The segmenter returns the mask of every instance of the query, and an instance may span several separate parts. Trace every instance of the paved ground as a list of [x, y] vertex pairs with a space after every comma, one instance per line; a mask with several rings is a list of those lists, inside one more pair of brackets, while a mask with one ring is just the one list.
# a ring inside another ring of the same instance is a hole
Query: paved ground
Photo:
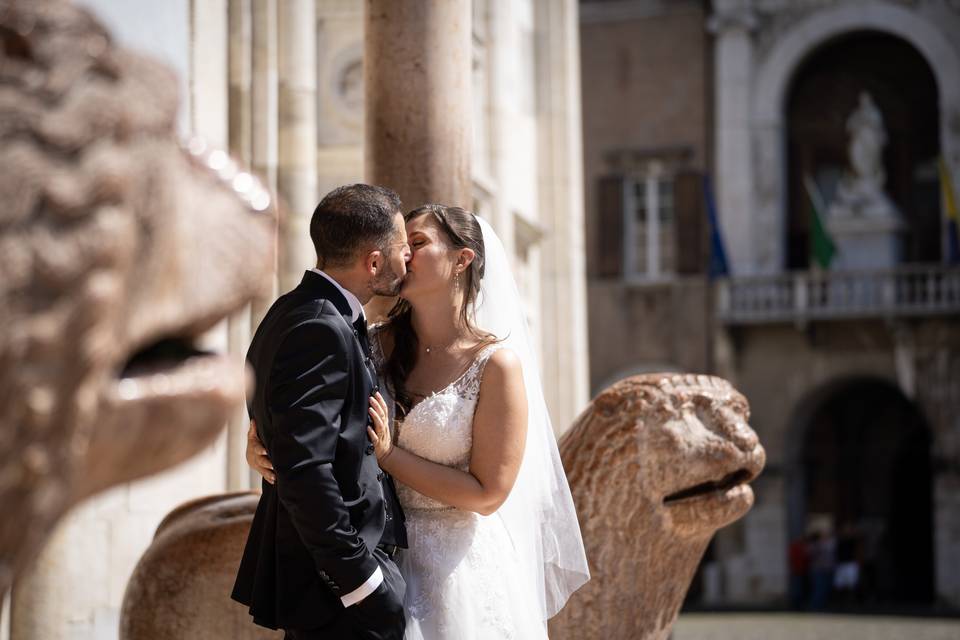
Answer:
[[960, 640], [960, 619], [917, 618], [869, 616], [763, 613], [739, 614], [706, 614], [691, 613], [681, 614], [674, 628], [672, 640]]

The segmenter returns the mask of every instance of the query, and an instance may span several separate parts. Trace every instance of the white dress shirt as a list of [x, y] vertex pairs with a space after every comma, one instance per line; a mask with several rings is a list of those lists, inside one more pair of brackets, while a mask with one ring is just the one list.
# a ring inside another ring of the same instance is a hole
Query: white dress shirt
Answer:
[[[353, 591], [341, 597], [342, 604], [346, 607], [359, 603], [376, 590], [383, 581], [383, 575], [379, 565], [366, 581]], [[348, 303], [352, 313], [350, 322], [356, 322], [358, 318], [365, 318], [363, 307], [358, 298], [352, 293], [344, 288], [335, 280], [320, 269], [314, 268], [310, 270], [323, 277], [333, 284], [344, 296]]]
[[355, 322], [360, 317], [365, 317], [363, 307], [358, 298], [351, 292], [342, 287], [338, 282], [323, 271], [314, 267], [311, 271], [323, 277], [333, 284], [345, 297], [351, 309], [351, 322]]

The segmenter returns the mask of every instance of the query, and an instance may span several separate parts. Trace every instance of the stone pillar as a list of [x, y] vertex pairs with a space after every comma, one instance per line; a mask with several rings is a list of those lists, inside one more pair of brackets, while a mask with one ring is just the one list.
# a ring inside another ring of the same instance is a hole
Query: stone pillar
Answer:
[[[251, 113], [250, 126], [250, 165], [252, 170], [263, 182], [273, 194], [277, 194], [278, 110], [277, 61], [278, 56], [277, 35], [277, 13], [276, 0], [252, 0], [250, 102]], [[275, 261], [272, 288], [262, 299], [253, 302], [249, 316], [251, 333], [259, 324], [278, 292], [278, 266]], [[248, 486], [259, 487], [260, 477], [252, 469], [247, 469]], [[279, 260], [279, 251], [275, 250], [275, 259]]]
[[[398, 192], [407, 211], [424, 203], [439, 203], [470, 208], [472, 203], [471, 156], [472, 74], [471, 0], [366, 0], [364, 71], [365, 95], [365, 182], [390, 187]], [[367, 317], [373, 321], [384, 316], [393, 304], [393, 299], [374, 298], [366, 307]]]
[[535, 57], [535, 75], [542, 97], [537, 110], [539, 170], [538, 199], [542, 224], [546, 231], [541, 248], [542, 307], [540, 313], [540, 326], [542, 330], [542, 370], [544, 391], [557, 434], [561, 434], [570, 426], [589, 401], [584, 234], [584, 217], [578, 3], [574, 0], [535, 0], [534, 11], [537, 49]]
[[282, 0], [278, 5], [278, 60], [279, 82], [278, 104], [279, 114], [279, 163], [277, 175], [277, 185], [281, 211], [279, 247], [279, 289], [283, 292], [293, 289], [301, 280], [303, 271], [316, 265], [316, 257], [309, 234], [309, 220], [317, 203], [316, 64], [316, 18], [314, 0]]
[[[276, 0], [252, 0], [252, 26], [251, 30], [252, 48], [250, 100], [251, 110], [250, 163], [253, 170], [273, 194], [277, 194], [278, 136], [278, 105], [277, 64], [278, 60]], [[276, 296], [278, 288], [277, 267], [275, 263], [273, 289], [262, 299], [252, 305], [251, 326], [256, 327]], [[280, 253], [275, 250], [275, 257]]]
[[250, 100], [252, 113], [250, 147], [252, 169], [274, 194], [277, 188], [278, 110], [278, 91], [277, 80], [278, 68], [277, 13], [276, 0], [252, 0], [252, 26], [251, 31], [252, 47]]
[[755, 224], [753, 217], [753, 169], [751, 147], [751, 108], [753, 61], [752, 31], [756, 26], [756, 18], [751, 9], [749, 0], [718, 0], [714, 4], [715, 11], [708, 24], [715, 35], [716, 139], [716, 188], [720, 222], [733, 274], [752, 273], [755, 269], [755, 252], [757, 240], [754, 236]]
[[407, 210], [428, 202], [470, 207], [472, 194], [470, 165], [472, 95], [471, 72], [471, 4], [469, 0], [367, 0], [365, 17], [366, 181], [398, 190]]
[[[228, 99], [228, 144], [231, 155], [245, 168], [251, 168], [252, 105], [251, 100], [252, 53], [252, 0], [234, 0], [228, 4]], [[246, 435], [248, 420], [245, 408], [241, 405], [237, 407], [228, 425], [227, 436], [227, 458], [226, 481], [227, 489], [231, 491], [247, 490], [250, 486], [250, 473], [245, 461]], [[251, 335], [250, 308], [249, 306], [228, 319], [227, 343], [229, 352], [243, 357], [248, 347]]]

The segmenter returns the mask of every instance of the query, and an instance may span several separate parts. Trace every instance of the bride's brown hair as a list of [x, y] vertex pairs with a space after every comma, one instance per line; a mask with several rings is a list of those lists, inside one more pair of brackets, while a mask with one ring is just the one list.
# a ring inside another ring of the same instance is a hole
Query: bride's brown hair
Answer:
[[[474, 252], [475, 257], [463, 274], [464, 303], [460, 310], [460, 321], [470, 334], [486, 344], [498, 341], [495, 336], [478, 328], [472, 319], [485, 267], [485, 251], [481, 226], [473, 213], [459, 207], [449, 207], [437, 204], [426, 204], [405, 214], [405, 223], [425, 215], [431, 215], [451, 245], [456, 249], [469, 248]], [[411, 314], [413, 309], [407, 300], [400, 298], [388, 314], [388, 320], [393, 336], [393, 348], [385, 366], [386, 374], [393, 384], [398, 416], [406, 415], [412, 405], [412, 398], [406, 388], [406, 380], [416, 364], [419, 352], [419, 340], [412, 326]]]

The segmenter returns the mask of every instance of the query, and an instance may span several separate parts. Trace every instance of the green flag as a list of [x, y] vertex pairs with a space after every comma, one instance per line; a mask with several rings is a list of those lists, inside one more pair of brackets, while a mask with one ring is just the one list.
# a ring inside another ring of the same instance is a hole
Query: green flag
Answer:
[[805, 176], [804, 180], [811, 204], [811, 217], [810, 226], [811, 230], [810, 255], [811, 261], [817, 263], [823, 270], [828, 268], [836, 252], [836, 247], [824, 224], [824, 207], [822, 198], [815, 184], [809, 176]]

